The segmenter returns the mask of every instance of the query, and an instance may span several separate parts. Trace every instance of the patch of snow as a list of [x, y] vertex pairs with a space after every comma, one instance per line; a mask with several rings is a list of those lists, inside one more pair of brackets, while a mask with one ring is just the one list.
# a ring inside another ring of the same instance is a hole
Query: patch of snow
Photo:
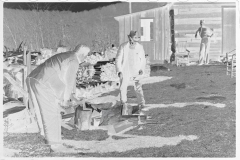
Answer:
[[123, 134], [125, 135], [121, 135], [121, 137], [127, 137], [127, 138], [115, 140], [111, 138], [109, 138], [103, 141], [81, 141], [67, 140], [63, 140], [63, 143], [74, 147], [73, 150], [78, 150], [85, 153], [92, 153], [96, 152], [98, 153], [119, 152], [125, 152], [130, 150], [142, 148], [157, 147], [162, 147], [166, 145], [176, 145], [180, 143], [181, 141], [186, 140], [192, 141], [198, 139], [198, 137], [194, 135], [191, 135], [187, 136], [181, 135], [174, 137], [170, 137], [150, 136], [143, 136], [133, 135]]
[[4, 117], [4, 122], [6, 122], [7, 123], [5, 127], [5, 131], [9, 133], [38, 133], [39, 131], [37, 124], [37, 123], [26, 107], [25, 109], [19, 112], [8, 115], [5, 119]]
[[[143, 111], [147, 111], [151, 109], [158, 108], [176, 107], [180, 108], [191, 105], [204, 105], [213, 106], [219, 108], [223, 108], [227, 105], [219, 103], [202, 102], [187, 102], [185, 103], [181, 103], [165, 104], [146, 104], [147, 107], [142, 109]], [[131, 103], [131, 105], [136, 105], [138, 104]]]
[[[115, 96], [109, 95], [101, 97], [97, 97], [93, 99], [87, 101], [91, 102], [91, 104], [97, 104], [106, 103], [110, 102], [114, 104], [111, 105], [114, 106], [118, 100], [119, 102], [120, 100], [120, 94], [117, 96]], [[161, 76], [155, 76], [151, 77], [147, 77], [140, 80], [142, 84], [150, 84], [159, 82], [167, 80], [172, 78], [173, 77]], [[133, 84], [132, 80], [129, 85], [133, 85]], [[117, 87], [116, 89], [118, 89]], [[130, 91], [129, 89], [128, 91]]]
[[[172, 78], [173, 77], [161, 76], [155, 76], [151, 77], [146, 77], [141, 79], [140, 82], [143, 84], [150, 84], [164, 81]], [[130, 82], [130, 85], [133, 85], [133, 82]]]
[[21, 152], [21, 150], [11, 149], [7, 148], [3, 148], [3, 156], [6, 157], [11, 157], [15, 155], [13, 154], [19, 154], [17, 153]]

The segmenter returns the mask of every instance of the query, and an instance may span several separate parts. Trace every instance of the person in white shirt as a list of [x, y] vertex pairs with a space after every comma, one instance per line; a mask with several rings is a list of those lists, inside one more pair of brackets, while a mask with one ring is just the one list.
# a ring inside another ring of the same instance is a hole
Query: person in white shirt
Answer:
[[121, 84], [120, 85], [120, 96], [123, 107], [122, 112], [123, 115], [128, 113], [124, 113], [127, 107], [127, 88], [129, 84], [129, 83], [132, 79], [135, 83], [134, 87], [138, 102], [139, 108], [139, 112], [145, 105], [145, 101], [142, 89], [142, 85], [139, 80], [143, 77], [144, 72], [146, 64], [145, 52], [144, 51], [143, 46], [139, 43], [139, 36], [137, 35], [137, 31], [131, 31], [129, 35], [128, 34], [129, 41], [125, 42], [121, 44], [118, 50], [116, 58], [116, 70], [120, 79]]
[[195, 38], [197, 38], [197, 33], [199, 32], [200, 37], [202, 38], [201, 41], [199, 55], [199, 65], [208, 64], [209, 62], [209, 56], [210, 40], [212, 39], [210, 39], [213, 35], [213, 29], [210, 28], [206, 26], [205, 27], [204, 20], [200, 20], [200, 26], [196, 32], [195, 34]]

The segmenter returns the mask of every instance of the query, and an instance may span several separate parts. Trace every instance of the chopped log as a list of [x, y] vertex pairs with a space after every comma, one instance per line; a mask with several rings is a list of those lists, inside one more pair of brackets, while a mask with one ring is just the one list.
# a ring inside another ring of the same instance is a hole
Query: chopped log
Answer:
[[95, 71], [95, 74], [93, 75], [99, 75], [103, 72], [101, 71]]
[[66, 114], [62, 115], [62, 119], [66, 119], [69, 118], [74, 117], [75, 113], [68, 113], [70, 114]]
[[99, 80], [100, 80], [100, 75], [98, 76], [94, 75], [92, 78], [92, 79]]
[[76, 109], [75, 114], [74, 123], [76, 127], [80, 130], [89, 130], [91, 125], [91, 122], [92, 110], [83, 110], [83, 107], [79, 105]]

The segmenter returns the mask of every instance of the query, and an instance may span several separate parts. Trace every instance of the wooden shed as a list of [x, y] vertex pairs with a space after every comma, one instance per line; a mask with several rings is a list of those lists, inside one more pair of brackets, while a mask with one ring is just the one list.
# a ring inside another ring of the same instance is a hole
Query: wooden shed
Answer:
[[[131, 30], [135, 30], [141, 33], [141, 42], [144, 46], [145, 52], [149, 55], [151, 63], [162, 63], [165, 61], [170, 61], [171, 51], [171, 45], [175, 40], [176, 44], [181, 41], [187, 41], [187, 47], [190, 51], [190, 56], [198, 59], [199, 49], [201, 40], [199, 36], [195, 39], [195, 32], [200, 26], [199, 22], [204, 19], [207, 26], [214, 29], [214, 35], [211, 39], [211, 43], [209, 56], [212, 61], [217, 61], [221, 55], [225, 55], [228, 52], [236, 48], [236, 4], [233, 2], [227, 2], [223, 3], [213, 2], [205, 3], [176, 2], [172, 3], [168, 3], [164, 6], [152, 9], [116, 17], [115, 18], [119, 23], [119, 44], [120, 44], [128, 40], [127, 36]], [[171, 29], [174, 28], [174, 32], [175, 38], [171, 38]], [[171, 10], [174, 12], [173, 17], [169, 15]], [[175, 27], [170, 27], [172, 23]], [[174, 24], [171, 20], [174, 19]]]
[[165, 59], [169, 59], [171, 52], [169, 52], [170, 36], [170, 30], [169, 11], [170, 3], [166, 3], [166, 5], [161, 7], [143, 11], [116, 17], [115, 18], [119, 23], [119, 44], [124, 43], [122, 42], [128, 41], [128, 39], [127, 35], [129, 34], [130, 30], [135, 30], [139, 32], [137, 33], [141, 33], [141, 44], [143, 44], [145, 52], [149, 55], [151, 64], [152, 63], [163, 63]]

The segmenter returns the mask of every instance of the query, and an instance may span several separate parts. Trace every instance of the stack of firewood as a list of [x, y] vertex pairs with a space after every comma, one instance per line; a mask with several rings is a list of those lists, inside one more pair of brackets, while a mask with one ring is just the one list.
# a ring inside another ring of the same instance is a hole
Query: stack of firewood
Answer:
[[113, 61], [99, 61], [95, 66], [94, 64], [95, 73], [93, 77], [94, 80], [103, 82], [110, 81], [118, 81], [118, 78], [116, 73], [115, 64]]

